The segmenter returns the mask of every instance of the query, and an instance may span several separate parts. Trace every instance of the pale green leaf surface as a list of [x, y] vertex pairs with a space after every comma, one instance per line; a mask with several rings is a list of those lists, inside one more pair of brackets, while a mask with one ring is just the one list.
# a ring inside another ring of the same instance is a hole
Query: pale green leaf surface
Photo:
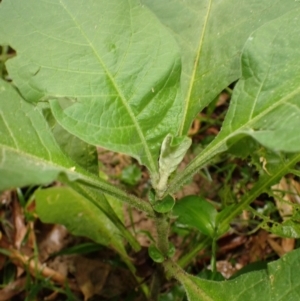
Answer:
[[300, 62], [300, 33], [299, 20], [300, 8], [295, 10], [261, 27], [250, 36], [245, 46], [242, 57], [242, 78], [235, 87], [227, 114], [221, 130], [216, 139], [188, 165], [184, 173], [176, 177], [172, 185], [176, 187], [197, 170], [207, 164], [212, 157], [218, 153], [224, 151], [241, 137], [248, 135], [267, 147], [275, 151], [296, 152], [300, 150], [300, 142], [298, 130], [300, 126], [300, 65], [296, 62]]
[[106, 1], [82, 0], [27, 1], [17, 0], [12, 2], [5, 0], [1, 5], [0, 18], [5, 27], [5, 32], [10, 44], [17, 52], [18, 56], [7, 63], [8, 72], [26, 100], [37, 101], [42, 98], [49, 100], [54, 115], [61, 125], [73, 134], [93, 145], [100, 145], [111, 150], [128, 154], [136, 158], [153, 173], [157, 172], [157, 160], [161, 143], [167, 133], [175, 133], [174, 124], [178, 123], [178, 107], [175, 103], [180, 75], [180, 56], [176, 42], [169, 33], [151, 13], [136, 0], [123, 1], [115, 0]]
[[268, 301], [292, 301], [299, 300], [300, 296], [299, 276], [300, 260], [299, 261], [300, 252], [298, 249], [287, 254], [280, 259], [276, 261], [269, 263], [266, 270], [255, 271], [246, 273], [234, 279], [220, 282], [216, 282], [207, 280], [192, 276], [187, 274], [172, 262], [167, 262], [165, 266], [185, 287], [189, 301], [255, 301], [259, 300]]
[[181, 80], [182, 93], [181, 97], [182, 109], [181, 122], [178, 135], [186, 134], [195, 116], [206, 106], [226, 87], [240, 77], [240, 58], [244, 44], [250, 33], [265, 23], [299, 7], [300, 3], [293, 0], [278, 1], [270, 0], [189, 0], [182, 1], [178, 0], [142, 0], [157, 16], [173, 34], [181, 47], [183, 70]]
[[48, 184], [52, 181], [57, 178], [58, 174], [63, 171], [69, 174], [70, 178], [77, 178], [78, 176], [73, 173], [74, 163], [65, 156], [56, 142], [41, 111], [36, 107], [24, 101], [10, 84], [0, 80], [0, 169], [1, 173], [0, 182], [0, 191], [9, 188], [34, 184]]
[[69, 187], [55, 187], [47, 189], [39, 190], [35, 193], [37, 214], [44, 223], [62, 224], [74, 235], [87, 237], [100, 244], [107, 246], [111, 246], [117, 250], [121, 254], [126, 254], [123, 243], [121, 234], [115, 225], [103, 212], [100, 208]]
[[298, 133], [300, 126], [300, 90], [299, 86], [300, 76], [300, 67], [298, 63], [300, 60], [300, 51], [298, 46], [300, 42], [299, 16], [300, 8], [282, 18], [264, 26], [259, 30], [250, 36], [246, 44], [242, 59], [243, 68], [242, 71], [243, 75], [241, 80], [234, 91], [233, 98], [221, 132], [217, 140], [241, 133], [249, 135], [265, 146], [277, 151], [295, 152], [300, 150], [300, 141]]

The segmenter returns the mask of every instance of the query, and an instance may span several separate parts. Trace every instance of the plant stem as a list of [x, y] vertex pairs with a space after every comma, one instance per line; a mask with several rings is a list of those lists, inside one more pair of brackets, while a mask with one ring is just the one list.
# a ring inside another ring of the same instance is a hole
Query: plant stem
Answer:
[[169, 225], [168, 214], [166, 214], [156, 213], [155, 221], [157, 234], [157, 247], [161, 252], [163, 255], [167, 256], [167, 255], [169, 248], [168, 233], [169, 235]]
[[[77, 180], [80, 184], [92, 187], [92, 188], [100, 190], [102, 193], [110, 195], [116, 198], [121, 201], [125, 202], [139, 210], [144, 212], [148, 214], [150, 218], [151, 217], [155, 217], [154, 212], [151, 205], [148, 202], [126, 192], [116, 187], [115, 186], [100, 179], [94, 180], [90, 178], [89, 178], [85, 181], [81, 180]], [[62, 182], [64, 182], [69, 184], [70, 183], [69, 179]]]
[[200, 287], [193, 280], [194, 277], [188, 274], [182, 269], [174, 262], [170, 259], [167, 259], [163, 264], [167, 274], [169, 274], [174, 278], [184, 285], [185, 288], [188, 287], [193, 290], [197, 292], [197, 296], [197, 300], [202, 300], [213, 301], [210, 295], [209, 295]]
[[215, 276], [217, 271], [216, 260], [216, 256], [217, 240], [215, 237], [212, 241], [212, 251], [211, 262], [212, 276], [212, 280], [216, 279], [215, 278]]
[[[169, 214], [164, 214], [156, 212], [155, 213], [155, 223], [157, 234], [156, 245], [160, 252], [166, 257], [168, 256], [169, 246], [168, 236], [169, 232]], [[157, 264], [156, 265], [156, 270], [153, 275], [151, 280], [150, 291], [150, 300], [153, 301], [157, 301], [158, 299], [162, 283], [164, 273], [161, 265]]]
[[207, 237], [201, 241], [193, 250], [181, 257], [178, 261], [179, 266], [183, 267], [183, 268], [187, 266], [197, 255], [200, 251], [208, 247], [211, 243], [211, 238]]

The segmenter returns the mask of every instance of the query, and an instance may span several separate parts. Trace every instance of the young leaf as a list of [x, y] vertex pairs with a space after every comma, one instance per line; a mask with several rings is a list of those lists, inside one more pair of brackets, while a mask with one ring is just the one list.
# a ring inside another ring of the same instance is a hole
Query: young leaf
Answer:
[[184, 224], [197, 228], [200, 232], [213, 238], [216, 236], [216, 218], [218, 213], [214, 206], [201, 197], [195, 196], [186, 196], [180, 200], [176, 203], [173, 209], [173, 214], [178, 216], [178, 221]]
[[186, 135], [195, 116], [205, 107], [225, 88], [240, 77], [240, 56], [246, 40], [253, 31], [269, 21], [274, 20], [288, 12], [300, 7], [299, 2], [292, 0], [281, 1], [267, 0], [224, 0], [220, 1], [204, 0], [187, 0], [183, 1], [165, 0], [142, 0], [166, 26], [174, 36], [179, 44], [182, 55], [181, 98], [180, 123], [178, 135]]
[[175, 201], [173, 197], [169, 195], [168, 195], [162, 200], [157, 200], [155, 204], [153, 205], [153, 209], [157, 212], [161, 213], [165, 213], [170, 212], [175, 204]]
[[162, 141], [168, 133], [176, 134], [177, 112], [178, 104], [175, 104], [181, 69], [178, 46], [173, 38], [152, 13], [137, 0], [122, 1], [116, 0], [85, 0], [55, 0], [48, 2], [29, 0], [25, 2], [21, 0], [11, 1], [5, 0], [1, 3], [0, 18], [3, 25], [6, 39], [17, 52], [17, 57], [7, 63], [8, 72], [26, 100], [35, 101], [42, 99], [48, 99], [53, 113], [60, 124], [70, 132], [90, 144], [99, 145], [111, 150], [128, 154], [141, 162], [154, 174], [158, 173], [157, 159]]
[[298, 47], [300, 40], [300, 29], [298, 25], [299, 8], [263, 26], [250, 36], [245, 46], [242, 58], [242, 78], [238, 83], [235, 88], [227, 115], [221, 130], [215, 140], [187, 166], [186, 170], [175, 178], [170, 185], [170, 192], [184, 181], [198, 169], [208, 163], [212, 157], [228, 148], [228, 143], [232, 144], [230, 140], [236, 141], [243, 136], [248, 135], [267, 147], [277, 151], [295, 152], [300, 150], [300, 141], [296, 132], [300, 125], [300, 119], [297, 111], [300, 110], [299, 100], [300, 90], [299, 86], [300, 66], [294, 63], [300, 60], [300, 54]]
[[55, 187], [53, 188], [39, 190], [35, 193], [36, 201], [36, 208], [39, 218], [45, 223], [56, 223], [65, 225], [68, 230], [75, 235], [88, 237], [100, 244], [107, 246], [112, 246], [117, 251], [124, 256], [126, 252], [124, 248], [123, 241], [121, 234], [114, 224], [99, 208], [72, 189], [68, 187]]
[[188, 137], [184, 136], [178, 137], [174, 137], [169, 133], [165, 138], [162, 144], [161, 149], [159, 160], [159, 174], [158, 178], [153, 178], [153, 186], [157, 192], [158, 198], [162, 197], [167, 188], [167, 184], [169, 176], [174, 172], [183, 159], [184, 156], [191, 145], [193, 141]]
[[280, 259], [274, 262], [268, 264], [267, 270], [262, 270], [246, 273], [232, 280], [222, 281], [211, 281], [188, 275], [176, 265], [169, 260], [165, 264], [166, 269], [173, 274], [176, 279], [182, 283], [186, 290], [189, 301], [255, 301], [260, 300], [269, 301], [292, 300], [298, 300], [300, 292], [299, 285], [295, 285], [299, 282], [299, 275], [298, 271], [300, 267], [300, 251], [296, 250], [289, 253]]

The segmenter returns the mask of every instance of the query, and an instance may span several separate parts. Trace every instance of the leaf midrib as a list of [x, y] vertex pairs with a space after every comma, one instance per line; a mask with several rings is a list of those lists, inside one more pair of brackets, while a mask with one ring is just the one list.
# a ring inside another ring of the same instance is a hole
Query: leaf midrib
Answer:
[[74, 17], [69, 11], [62, 1], [60, 1], [60, 3], [63, 8], [70, 17], [74, 23], [88, 43], [94, 53], [94, 54], [101, 66], [103, 68], [107, 75], [114, 88], [119, 96], [133, 123], [134, 124], [140, 139], [145, 151], [146, 155], [147, 158], [150, 165], [150, 169], [153, 173], [157, 171], [157, 167], [152, 156], [144, 135], [140, 126], [135, 118], [134, 114], [130, 107], [127, 103], [125, 97], [114, 80], [112, 75], [98, 54], [92, 43], [81, 27], [76, 21]]
[[184, 100], [184, 107], [182, 121], [180, 125], [179, 134], [179, 136], [183, 135], [184, 128], [185, 126], [186, 118], [191, 99], [192, 90], [193, 90], [194, 79], [197, 71], [197, 67], [199, 62], [202, 51], [202, 48], [207, 25], [211, 9], [212, 4], [212, 0], [209, 0], [209, 4], [205, 18], [203, 29], [200, 34], [200, 38], [199, 43], [197, 50], [197, 53], [192, 73], [190, 77], [190, 82], [187, 94]]

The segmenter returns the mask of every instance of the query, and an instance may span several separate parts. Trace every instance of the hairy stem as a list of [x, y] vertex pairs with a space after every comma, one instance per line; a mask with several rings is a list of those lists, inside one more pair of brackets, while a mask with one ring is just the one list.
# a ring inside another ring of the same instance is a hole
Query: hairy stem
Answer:
[[[95, 180], [88, 179], [87, 181], [78, 180], [79, 183], [83, 185], [89, 186], [95, 189], [97, 189], [101, 192], [112, 196], [119, 200], [124, 202], [136, 208], [137, 209], [146, 213], [151, 217], [154, 217], [154, 212], [151, 205], [146, 201], [139, 198], [133, 195], [127, 193], [127, 192], [120, 189], [111, 184], [106, 182], [99, 179]], [[70, 184], [70, 181], [67, 179], [61, 181]]]
[[168, 233], [169, 235], [169, 221], [168, 214], [166, 214], [156, 213], [155, 221], [157, 234], [157, 247], [161, 252], [163, 255], [167, 256], [167, 255], [169, 248]]
[[186, 287], [189, 287], [197, 291], [197, 295], [198, 299], [197, 300], [209, 301], [213, 301], [211, 297], [203, 290], [192, 280], [192, 276], [187, 274], [183, 269], [181, 269], [179, 265], [174, 262], [170, 259], [167, 259], [163, 264], [164, 267], [166, 271], [166, 273], [170, 275], [177, 280]]
[[[164, 214], [156, 212], [155, 213], [155, 223], [157, 234], [156, 245], [160, 252], [166, 257], [168, 256], [169, 246], [168, 236], [169, 232], [169, 218], [168, 214]], [[150, 288], [150, 300], [153, 301], [157, 301], [159, 296], [160, 290], [162, 286], [163, 276], [164, 278], [164, 272], [162, 266], [158, 264], [156, 264], [156, 269], [153, 275], [152, 276]]]

